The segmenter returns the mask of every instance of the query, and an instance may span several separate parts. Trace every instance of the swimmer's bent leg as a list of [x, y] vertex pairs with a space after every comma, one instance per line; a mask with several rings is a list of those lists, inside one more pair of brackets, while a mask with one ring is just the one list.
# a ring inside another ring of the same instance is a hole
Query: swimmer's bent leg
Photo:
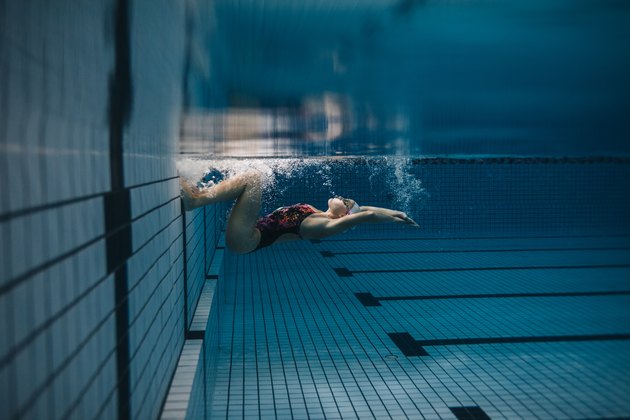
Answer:
[[180, 178], [181, 191], [185, 209], [188, 211], [214, 203], [234, 200], [243, 194], [245, 190], [248, 186], [259, 189], [261, 185], [260, 174], [255, 171], [250, 171], [227, 179], [208, 189], [200, 190], [188, 184]]
[[184, 200], [184, 205], [187, 211], [210, 204], [237, 199], [229, 218], [226, 231], [226, 244], [235, 253], [245, 253], [253, 251], [257, 246], [260, 240], [260, 232], [254, 227], [260, 213], [262, 185], [260, 172], [250, 171], [223, 181], [209, 189], [196, 192], [191, 186], [182, 183], [182, 196]]

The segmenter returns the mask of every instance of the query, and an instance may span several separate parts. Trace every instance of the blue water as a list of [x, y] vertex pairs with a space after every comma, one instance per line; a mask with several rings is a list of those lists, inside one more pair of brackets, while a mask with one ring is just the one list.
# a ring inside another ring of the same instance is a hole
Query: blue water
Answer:
[[630, 154], [630, 126], [628, 122], [630, 82], [630, 7], [627, 2], [614, 0], [454, 1], [405, 0], [386, 2], [305, 1], [296, 6], [279, 2], [235, 2], [221, 0], [205, 5], [204, 15], [212, 19], [199, 21], [200, 43], [207, 42], [210, 48], [203, 66], [193, 67], [194, 87], [191, 103], [215, 117], [213, 132], [204, 134], [213, 141], [191, 146], [188, 151], [225, 155], [273, 156], [290, 155], [424, 155], [463, 154], [574, 156]]
[[[320, 207], [331, 194], [345, 194], [364, 204], [404, 209], [420, 223], [420, 229], [389, 225], [362, 226], [345, 234], [321, 240], [283, 243], [243, 256], [223, 252], [224, 242], [217, 243], [222, 265], [213, 303], [215, 312], [207, 328], [214, 334], [206, 346], [205, 390], [197, 409], [214, 418], [461, 418], [461, 411], [492, 418], [600, 418], [628, 416], [630, 321], [628, 307], [630, 292], [630, 204], [625, 186], [630, 170], [627, 159], [495, 158], [379, 158], [329, 159], [221, 160], [228, 168], [257, 167], [270, 177], [264, 208], [295, 202], [308, 202]], [[210, 161], [183, 161], [189, 166], [205, 167]]]
[[630, 413], [628, 372], [630, 265], [630, 200], [625, 181], [630, 178], [628, 113], [630, 10], [624, 2], [441, 2], [403, 1], [383, 6], [356, 4], [304, 3], [294, 8], [279, 3], [215, 3], [211, 78], [183, 123], [182, 150], [192, 158], [180, 161], [180, 173], [194, 181], [209, 173], [206, 183], [253, 167], [265, 174], [262, 215], [281, 205], [305, 201], [323, 209], [328, 198], [339, 193], [362, 204], [403, 210], [419, 222], [420, 230], [391, 225], [363, 226], [335, 238], [281, 244], [241, 257], [217, 247], [221, 263], [204, 351], [206, 380], [190, 407], [213, 418], [581, 418], [624, 417]]
[[[629, 6], [626, 0], [185, 0], [26, 1], [0, 0], [0, 303], [0, 418], [121, 418], [259, 418], [629, 418], [628, 313], [630, 226], [628, 97], [630, 91]], [[363, 226], [332, 239], [281, 244], [241, 257], [226, 250], [224, 229], [231, 202], [183, 212], [178, 169], [193, 183], [214, 168], [214, 181], [254, 167], [265, 175], [263, 212], [301, 200], [322, 208], [332, 194], [354, 197], [361, 204], [403, 209], [418, 221], [421, 229], [390, 225]]]
[[188, 110], [182, 124], [180, 174], [194, 182], [206, 175], [205, 186], [252, 167], [265, 174], [262, 214], [280, 206], [303, 201], [324, 209], [327, 198], [337, 194], [354, 198], [359, 204], [401, 209], [419, 222], [421, 229], [390, 225], [362, 226], [336, 238], [280, 244], [243, 256], [230, 253], [219, 240], [216, 290], [204, 349], [205, 379], [192, 408], [213, 418], [599, 418], [628, 416], [630, 319], [630, 200], [626, 184], [630, 176], [630, 97], [630, 3], [622, 1], [437, 1], [347, 2], [343, 1], [269, 2], [234, 2], [225, 0], [201, 6], [208, 21], [196, 23], [200, 51], [209, 44], [206, 66], [191, 66]]

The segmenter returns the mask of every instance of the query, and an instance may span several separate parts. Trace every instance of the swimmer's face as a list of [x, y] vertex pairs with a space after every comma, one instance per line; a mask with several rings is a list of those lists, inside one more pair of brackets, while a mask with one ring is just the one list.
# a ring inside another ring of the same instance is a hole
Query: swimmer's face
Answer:
[[335, 197], [328, 200], [328, 204], [329, 210], [333, 217], [334, 218], [339, 218], [344, 216], [348, 214], [350, 210], [355, 204], [354, 200], [345, 198], [338, 196]]

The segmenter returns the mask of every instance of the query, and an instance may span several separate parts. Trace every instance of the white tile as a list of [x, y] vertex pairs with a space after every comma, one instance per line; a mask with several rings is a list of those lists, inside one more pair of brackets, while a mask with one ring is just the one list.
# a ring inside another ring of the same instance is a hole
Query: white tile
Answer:
[[40, 205], [44, 202], [43, 198], [42, 171], [39, 147], [39, 135], [40, 129], [39, 125], [43, 123], [40, 118], [30, 117], [27, 122], [24, 135], [25, 145], [27, 148], [28, 158], [24, 159], [25, 169], [25, 184], [21, 187], [26, 190], [25, 194], [28, 198], [27, 206], [32, 207]]
[[32, 280], [30, 279], [22, 282], [14, 288], [9, 295], [12, 303], [13, 310], [12, 315], [11, 314], [14, 327], [14, 335], [15, 343], [18, 344], [22, 342], [25, 338], [31, 334], [34, 326], [34, 321], [32, 311], [32, 296], [31, 294]]
[[50, 410], [48, 397], [47, 393], [51, 391], [49, 390], [45, 391], [36, 398], [31, 407], [27, 416], [36, 419], [40, 419], [47, 418], [50, 414]]
[[71, 293], [67, 290], [70, 287], [67, 273], [69, 261], [65, 260], [53, 265], [47, 272], [47, 281], [50, 292], [50, 306], [52, 314], [54, 315], [63, 309], [68, 302], [68, 295]]
[[15, 395], [16, 391], [15, 374], [15, 364], [11, 364], [0, 369], [0, 391], [2, 396], [3, 406], [3, 412], [8, 416], [13, 415], [17, 409], [16, 404], [17, 400]]
[[58, 228], [60, 232], [59, 241], [60, 248], [58, 250], [59, 253], [64, 253], [70, 250], [76, 242], [76, 232], [74, 224], [76, 220], [73, 216], [72, 211], [74, 207], [73, 205], [59, 207], [59, 226]]
[[72, 378], [70, 377], [70, 373], [68, 369], [63, 369], [55, 379], [51, 387], [54, 398], [54, 418], [61, 418], [66, 411], [70, 402], [71, 394], [70, 389]]
[[47, 229], [42, 239], [46, 241], [45, 245], [47, 250], [47, 259], [51, 259], [55, 256], [59, 254], [61, 237], [60, 209], [52, 209], [44, 213], [44, 222], [47, 227]]
[[46, 212], [38, 212], [30, 216], [28, 223], [31, 225], [33, 236], [31, 240], [30, 247], [34, 264], [37, 265], [49, 260], [49, 252], [44, 237], [48, 231], [48, 227], [46, 224]]
[[20, 143], [22, 135], [22, 128], [17, 117], [15, 121], [8, 120], [7, 144], [10, 148], [7, 154], [7, 172], [17, 181], [9, 184], [9, 191], [8, 210], [13, 211], [17, 211], [26, 207], [26, 190], [22, 184], [24, 182], [29, 183], [24, 167], [25, 159], [23, 151], [23, 147]]
[[46, 334], [40, 333], [35, 339], [30, 346], [32, 350], [31, 354], [31, 358], [29, 362], [30, 367], [29, 380], [37, 387], [41, 386], [45, 381], [51, 372], [48, 362], [48, 353], [50, 350], [48, 347]]
[[64, 361], [68, 351], [68, 346], [66, 338], [67, 336], [67, 331], [69, 327], [67, 318], [66, 316], [62, 316], [53, 323], [50, 328], [50, 336], [49, 338], [52, 345], [50, 355], [51, 353], [52, 369], [54, 370], [58, 369], [62, 362]]
[[11, 266], [11, 254], [10, 249], [11, 243], [9, 223], [5, 222], [0, 224], [0, 285], [2, 285], [6, 282], [11, 278], [12, 271]]
[[16, 376], [16, 388], [17, 406], [23, 408], [28, 400], [33, 394], [36, 384], [34, 384], [30, 377], [32, 372], [31, 373], [32, 366], [31, 364], [33, 348], [30, 346], [19, 352], [13, 360], [17, 375]]
[[32, 285], [30, 288], [30, 293], [32, 293], [32, 306], [33, 322], [35, 326], [41, 326], [51, 315], [49, 309], [49, 302], [50, 296], [48, 292], [46, 272], [40, 272], [33, 277], [31, 281]]

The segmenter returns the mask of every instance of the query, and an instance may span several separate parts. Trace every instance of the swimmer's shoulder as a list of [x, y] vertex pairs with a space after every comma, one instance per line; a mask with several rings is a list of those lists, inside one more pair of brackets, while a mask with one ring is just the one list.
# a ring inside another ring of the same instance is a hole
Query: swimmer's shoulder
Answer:
[[302, 221], [301, 226], [302, 227], [301, 232], [303, 230], [320, 229], [328, 223], [331, 219], [327, 216], [325, 212], [318, 209], [313, 206], [309, 205], [315, 212], [309, 215]]
[[319, 213], [314, 213], [306, 217], [302, 222], [299, 229], [300, 235], [305, 239], [314, 239], [324, 237], [325, 229], [330, 220], [323, 212], [317, 212]]

